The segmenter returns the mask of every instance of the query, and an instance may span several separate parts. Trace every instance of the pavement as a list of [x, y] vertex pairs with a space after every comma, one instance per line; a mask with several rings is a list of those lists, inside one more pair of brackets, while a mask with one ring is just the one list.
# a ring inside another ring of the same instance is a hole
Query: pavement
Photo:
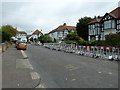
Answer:
[[35, 88], [40, 86], [40, 82], [41, 80], [40, 75], [36, 72], [32, 66], [29, 61], [29, 57], [26, 57], [28, 56], [24, 53], [25, 52], [21, 50], [17, 50], [14, 45], [13, 46], [8, 49], [8, 50], [3, 53], [2, 54], [2, 88]]

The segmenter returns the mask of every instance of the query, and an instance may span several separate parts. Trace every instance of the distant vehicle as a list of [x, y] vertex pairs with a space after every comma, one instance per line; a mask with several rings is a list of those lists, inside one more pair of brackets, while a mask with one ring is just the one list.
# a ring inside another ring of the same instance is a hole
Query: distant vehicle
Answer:
[[16, 46], [17, 50], [22, 49], [22, 50], [26, 50], [27, 49], [27, 45], [26, 42], [16, 42]]

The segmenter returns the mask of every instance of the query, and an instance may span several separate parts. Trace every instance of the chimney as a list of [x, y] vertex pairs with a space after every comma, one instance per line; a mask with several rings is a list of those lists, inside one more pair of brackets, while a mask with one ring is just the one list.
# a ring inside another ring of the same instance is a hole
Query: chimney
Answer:
[[63, 26], [66, 26], [66, 23], [64, 23]]

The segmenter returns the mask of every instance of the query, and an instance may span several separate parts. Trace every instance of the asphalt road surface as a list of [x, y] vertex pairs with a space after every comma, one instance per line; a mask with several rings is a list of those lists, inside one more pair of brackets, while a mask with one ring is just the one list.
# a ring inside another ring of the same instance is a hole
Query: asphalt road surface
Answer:
[[60, 51], [51, 50], [43, 47], [42, 46], [28, 45], [28, 49], [24, 52], [28, 55], [30, 62], [35, 70], [39, 73], [42, 79], [41, 83], [44, 87], [49, 88], [118, 88], [118, 62], [114, 61], [105, 60], [95, 59], [83, 56], [67, 53]]

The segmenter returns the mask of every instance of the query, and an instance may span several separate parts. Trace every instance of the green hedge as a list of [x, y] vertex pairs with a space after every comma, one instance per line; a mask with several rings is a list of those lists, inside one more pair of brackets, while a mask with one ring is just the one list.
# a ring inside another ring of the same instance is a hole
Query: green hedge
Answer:
[[96, 46], [106, 46], [119, 47], [120, 49], [120, 34], [108, 34], [110, 35], [106, 35], [106, 40], [95, 40], [87, 41], [81, 38], [82, 39], [76, 40], [70, 40], [64, 42], [70, 44], [73, 43], [78, 43], [79, 45], [83, 45]]

